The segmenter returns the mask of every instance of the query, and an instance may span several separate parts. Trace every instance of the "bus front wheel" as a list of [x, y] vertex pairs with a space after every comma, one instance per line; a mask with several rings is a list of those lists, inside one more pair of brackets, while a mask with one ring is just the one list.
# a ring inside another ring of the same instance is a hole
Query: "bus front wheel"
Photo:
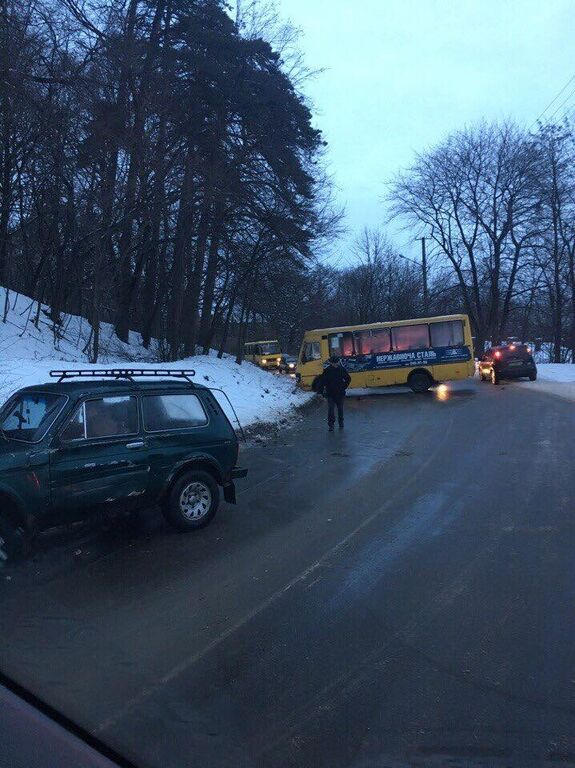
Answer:
[[414, 393], [423, 393], [429, 390], [433, 383], [432, 377], [426, 371], [416, 371], [411, 373], [407, 383]]

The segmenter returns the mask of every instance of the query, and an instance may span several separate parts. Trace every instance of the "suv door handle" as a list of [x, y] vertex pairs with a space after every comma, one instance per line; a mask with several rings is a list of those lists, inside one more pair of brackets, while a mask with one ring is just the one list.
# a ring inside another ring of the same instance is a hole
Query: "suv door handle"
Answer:
[[144, 447], [145, 445], [144, 441], [142, 440], [140, 441], [136, 441], [126, 444], [126, 448], [136, 450], [134, 449], [139, 449]]

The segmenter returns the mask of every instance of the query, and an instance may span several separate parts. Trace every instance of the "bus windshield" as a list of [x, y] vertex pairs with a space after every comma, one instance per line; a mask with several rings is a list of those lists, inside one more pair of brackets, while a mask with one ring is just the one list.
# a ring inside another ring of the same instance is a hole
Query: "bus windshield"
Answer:
[[268, 355], [279, 354], [280, 350], [279, 342], [275, 341], [271, 341], [273, 342], [268, 342], [260, 344], [261, 354]]

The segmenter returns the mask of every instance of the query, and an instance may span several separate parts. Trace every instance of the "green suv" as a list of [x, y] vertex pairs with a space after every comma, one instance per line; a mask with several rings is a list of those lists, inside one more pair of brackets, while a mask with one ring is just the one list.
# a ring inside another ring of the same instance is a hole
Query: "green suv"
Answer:
[[0, 411], [0, 561], [12, 559], [23, 552], [30, 537], [40, 530], [108, 510], [125, 510], [158, 502], [167, 520], [179, 530], [188, 531], [203, 527], [216, 515], [221, 485], [225, 500], [235, 504], [234, 478], [245, 477], [248, 471], [236, 467], [239, 446], [236, 432], [210, 389], [191, 382], [192, 371], [117, 370], [55, 371], [50, 374], [59, 381], [22, 389], [12, 396]]

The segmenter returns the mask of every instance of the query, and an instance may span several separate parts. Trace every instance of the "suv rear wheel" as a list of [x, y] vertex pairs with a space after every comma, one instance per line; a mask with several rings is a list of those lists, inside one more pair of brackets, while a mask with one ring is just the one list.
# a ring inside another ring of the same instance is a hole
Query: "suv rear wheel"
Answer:
[[211, 521], [217, 510], [219, 503], [219, 490], [216, 482], [212, 475], [207, 472], [199, 470], [184, 473], [173, 485], [164, 506], [164, 515], [170, 524], [179, 530], [184, 531], [196, 530], [205, 526]]

